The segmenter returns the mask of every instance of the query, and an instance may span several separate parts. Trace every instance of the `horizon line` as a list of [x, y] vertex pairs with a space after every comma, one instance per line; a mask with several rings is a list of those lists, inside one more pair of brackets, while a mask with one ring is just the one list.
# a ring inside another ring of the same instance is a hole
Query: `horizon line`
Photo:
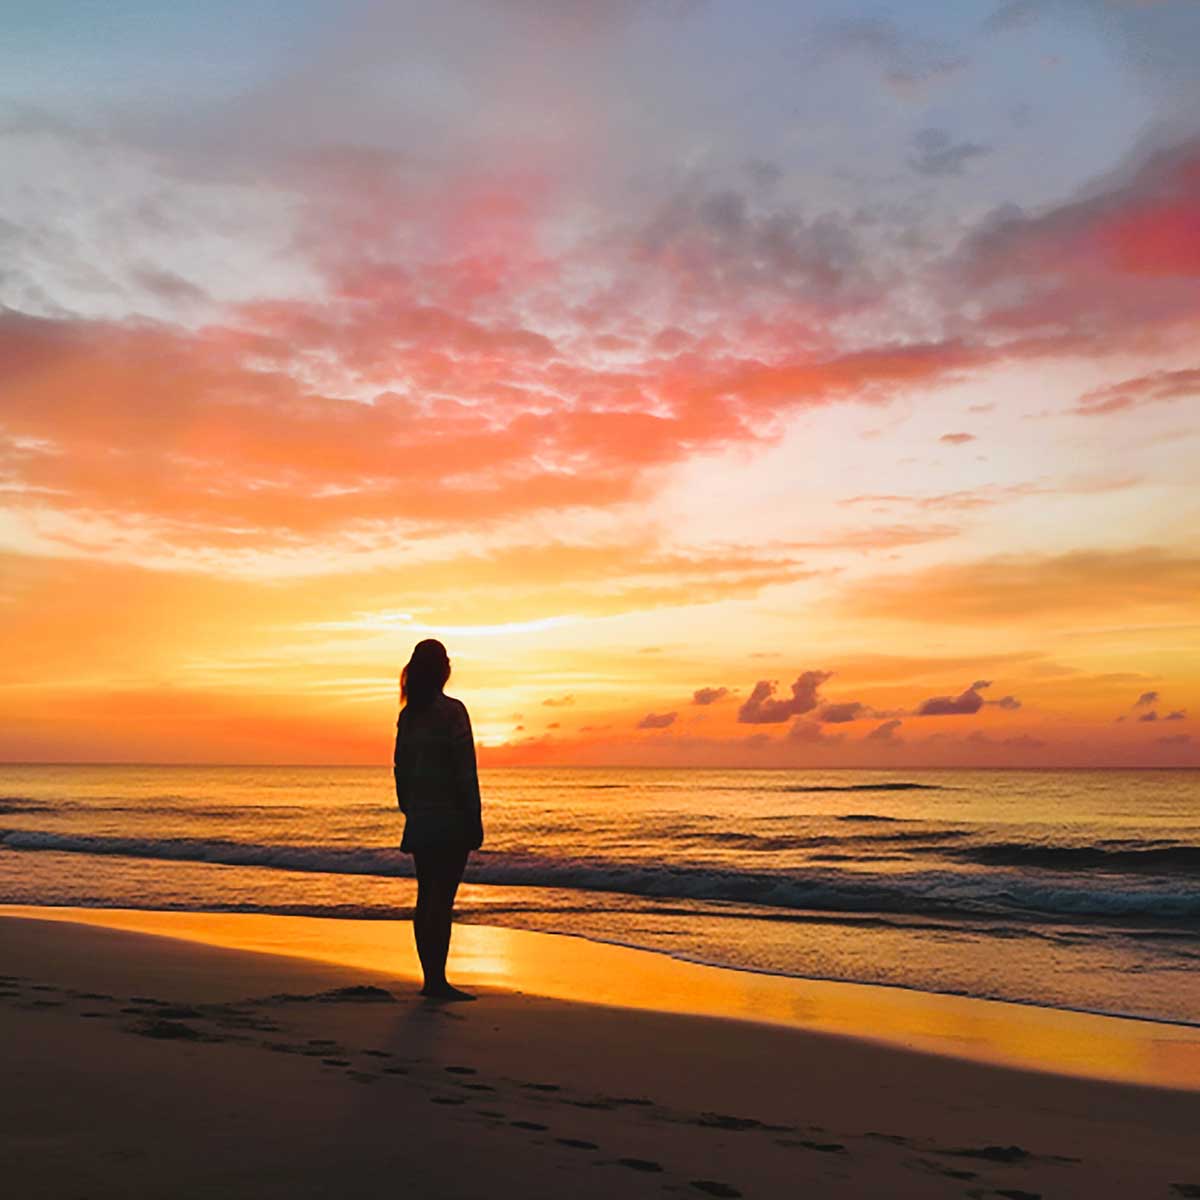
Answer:
[[[750, 764], [724, 765], [701, 764], [681, 765], [634, 763], [554, 763], [541, 762], [525, 764], [480, 765], [480, 770], [631, 770], [684, 771], [692, 770], [817, 771], [901, 772], [910, 771], [1200, 771], [1200, 764], [1123, 764], [1113, 765], [1079, 764], [1046, 765], [1034, 764], [928, 764], [907, 764], [892, 766], [869, 766], [837, 765], [801, 766]], [[0, 760], [0, 767], [129, 767], [303, 769], [385, 769], [390, 763], [332, 762], [328, 763], [100, 760]]]

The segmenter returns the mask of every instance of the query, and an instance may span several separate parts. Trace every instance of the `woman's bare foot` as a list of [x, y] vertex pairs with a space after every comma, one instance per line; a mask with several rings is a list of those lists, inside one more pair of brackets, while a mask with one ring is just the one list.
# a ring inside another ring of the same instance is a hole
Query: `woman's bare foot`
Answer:
[[421, 989], [421, 995], [441, 1002], [460, 1002], [473, 1001], [477, 998], [472, 994], [457, 988], [446, 982], [433, 985], [428, 984]]

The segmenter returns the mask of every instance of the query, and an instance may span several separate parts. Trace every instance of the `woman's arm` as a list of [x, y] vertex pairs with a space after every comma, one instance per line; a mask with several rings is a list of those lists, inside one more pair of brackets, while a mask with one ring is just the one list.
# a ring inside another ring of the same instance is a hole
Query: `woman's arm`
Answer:
[[397, 723], [397, 730], [393, 760], [393, 771], [397, 804], [402, 813], [407, 813], [406, 781], [404, 770], [404, 740], [402, 735], [403, 725], [402, 714]]
[[458, 704], [457, 717], [453, 727], [452, 742], [454, 769], [458, 798], [474, 827], [478, 845], [482, 840], [481, 799], [478, 778], [475, 745], [470, 720], [465, 706]]

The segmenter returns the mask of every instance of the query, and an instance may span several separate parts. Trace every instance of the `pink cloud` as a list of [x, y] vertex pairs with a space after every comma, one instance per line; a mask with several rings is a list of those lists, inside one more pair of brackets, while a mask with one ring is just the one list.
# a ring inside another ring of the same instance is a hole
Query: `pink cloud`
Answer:
[[1097, 351], [1140, 344], [1173, 327], [1195, 320], [1200, 311], [1195, 284], [1200, 268], [1200, 140], [1192, 139], [1139, 156], [1093, 188], [1091, 196], [1032, 215], [1016, 209], [997, 212], [966, 240], [955, 260], [959, 286], [985, 308], [984, 324], [994, 330], [1019, 335], [1030, 348], [1038, 337]]
[[1187, 370], [1160, 371], [1094, 389], [1081, 396], [1073, 412], [1078, 415], [1090, 416], [1105, 415], [1143, 406], [1148, 404], [1200, 396], [1200, 368]]

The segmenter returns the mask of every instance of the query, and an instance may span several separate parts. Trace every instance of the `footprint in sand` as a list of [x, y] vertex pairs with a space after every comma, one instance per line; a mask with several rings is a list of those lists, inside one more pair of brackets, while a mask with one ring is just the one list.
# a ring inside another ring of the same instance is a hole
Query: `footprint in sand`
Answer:
[[322, 1058], [322, 1064], [329, 1066], [346, 1067], [350, 1065], [350, 1061], [346, 1059], [336, 1058]]
[[1200, 1183], [1175, 1182], [1170, 1185], [1173, 1192], [1179, 1196], [1189, 1198], [1200, 1198]]
[[744, 1118], [731, 1115], [712, 1112], [707, 1112], [691, 1123], [705, 1127], [737, 1132], [752, 1130], [761, 1130], [771, 1132], [787, 1132], [793, 1129], [791, 1126], [770, 1124], [752, 1118]]
[[1028, 1161], [1034, 1157], [1030, 1152], [1017, 1145], [1004, 1146], [1000, 1145], [990, 1145], [980, 1148], [966, 1148], [942, 1150], [935, 1152], [957, 1157], [966, 1157], [1001, 1163], [1012, 1163]]
[[384, 1074], [399, 1076], [410, 1074], [408, 1068], [399, 1066], [390, 1066], [383, 1068]]
[[905, 1165], [913, 1169], [929, 1172], [946, 1177], [967, 1181], [978, 1178], [977, 1172], [969, 1170], [951, 1168], [928, 1159], [918, 1158], [907, 1161]]
[[140, 1036], [163, 1040], [214, 1041], [222, 1041], [226, 1039], [204, 1033], [180, 1022], [169, 1020], [147, 1019], [127, 1027], [128, 1031]]
[[430, 1102], [441, 1105], [458, 1106], [462, 1105], [465, 1101], [460, 1097], [440, 1096], [430, 1097]]
[[546, 1131], [549, 1127], [542, 1123], [524, 1120], [512, 1120], [509, 1124], [514, 1127], [534, 1131]]
[[648, 1173], [658, 1173], [663, 1171], [663, 1167], [658, 1163], [652, 1160], [648, 1160], [637, 1158], [621, 1158], [616, 1160], [617, 1164], [635, 1170]]
[[690, 1186], [709, 1195], [725, 1198], [737, 1198], [742, 1196], [741, 1192], [732, 1186], [719, 1181], [709, 1180], [692, 1180]]
[[582, 1139], [566, 1137], [560, 1137], [555, 1140], [560, 1144], [574, 1149], [591, 1150], [600, 1149], [596, 1143]]

